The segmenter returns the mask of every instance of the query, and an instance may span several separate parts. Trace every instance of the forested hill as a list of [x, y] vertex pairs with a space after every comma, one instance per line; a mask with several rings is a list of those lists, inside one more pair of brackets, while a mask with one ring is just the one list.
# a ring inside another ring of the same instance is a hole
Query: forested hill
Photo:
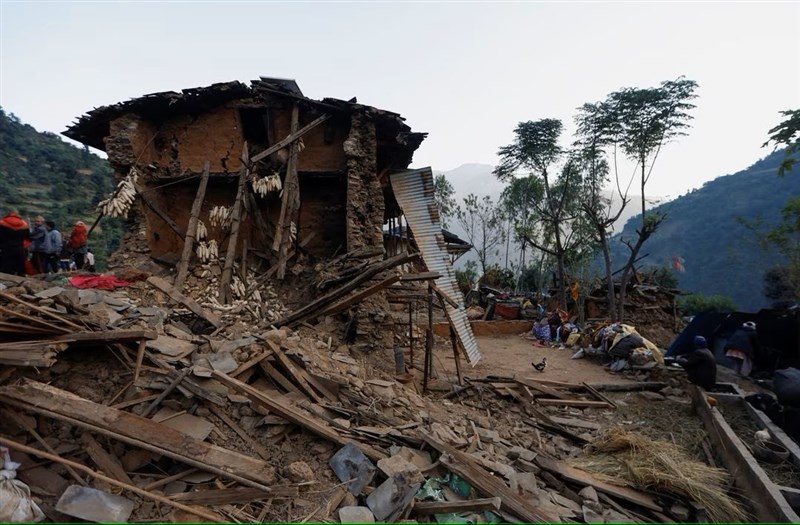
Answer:
[[[763, 274], [780, 260], [775, 252], [764, 251], [758, 244], [757, 235], [740, 222], [740, 218], [751, 222], [761, 218], [762, 228], [772, 228], [778, 223], [781, 210], [789, 197], [800, 194], [800, 165], [781, 178], [775, 174], [784, 155], [783, 151], [778, 151], [735, 174], [723, 176], [706, 183], [702, 187], [656, 208], [667, 215], [667, 219], [644, 246], [641, 253], [650, 254], [641, 264], [670, 265], [675, 257], [683, 257], [685, 271], [676, 273], [681, 288], [685, 291], [730, 296], [741, 310], [754, 311], [770, 305], [763, 295]], [[622, 233], [622, 237], [635, 238], [635, 228], [640, 225], [641, 214], [629, 220]], [[627, 248], [615, 241], [615, 267], [621, 267]]]
[[[78, 148], [64, 141], [56, 134], [36, 131], [32, 126], [21, 123], [17, 117], [0, 109], [0, 213], [4, 214], [8, 209], [15, 209], [28, 220], [39, 214], [50, 220], [54, 220], [65, 237], [76, 220], [83, 220], [90, 226], [96, 217], [95, 204], [116, 186], [107, 161], [85, 149]], [[91, 235], [89, 244], [96, 256], [99, 268], [103, 268], [106, 257], [120, 242], [123, 225], [119, 219], [104, 219]]]

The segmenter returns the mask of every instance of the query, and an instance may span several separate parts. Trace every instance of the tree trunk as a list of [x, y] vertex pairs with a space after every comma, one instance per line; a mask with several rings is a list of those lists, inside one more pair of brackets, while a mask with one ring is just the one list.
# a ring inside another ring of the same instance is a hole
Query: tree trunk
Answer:
[[615, 299], [615, 292], [608, 239], [604, 228], [599, 231], [601, 242], [601, 247], [603, 254], [606, 272], [607, 288], [607, 308], [612, 322], [616, 322], [618, 319], [618, 314]]

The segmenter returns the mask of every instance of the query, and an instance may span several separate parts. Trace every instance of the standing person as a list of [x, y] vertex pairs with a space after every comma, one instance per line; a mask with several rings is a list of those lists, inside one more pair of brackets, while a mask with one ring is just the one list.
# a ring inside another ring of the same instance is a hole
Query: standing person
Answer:
[[47, 230], [44, 217], [41, 215], [37, 215], [34, 219], [33, 229], [30, 236], [30, 250], [32, 254], [32, 263], [36, 273], [45, 273], [45, 268], [46, 256], [44, 246]]
[[85, 223], [81, 221], [77, 221], [74, 226], [70, 234], [69, 243], [70, 249], [72, 252], [76, 267], [79, 270], [83, 269], [84, 263], [84, 257], [88, 250], [88, 240], [87, 229]]
[[12, 210], [7, 213], [0, 221], [0, 272], [19, 275], [25, 275], [26, 248], [29, 243], [30, 232], [28, 224], [16, 211]]
[[741, 327], [736, 330], [725, 346], [726, 356], [733, 358], [737, 364], [737, 372], [742, 376], [749, 376], [753, 368], [753, 363], [755, 356], [760, 354], [761, 350], [760, 344], [757, 335], [755, 322], [750, 321], [744, 323]]
[[95, 273], [95, 258], [93, 252], [88, 248], [85, 258], [85, 265], [88, 272]]
[[693, 341], [694, 345], [694, 351], [687, 356], [682, 356], [677, 358], [677, 362], [686, 370], [689, 381], [707, 390], [712, 390], [716, 383], [716, 361], [708, 346], [706, 339], [702, 336], [695, 336]]
[[58, 273], [59, 269], [59, 259], [63, 246], [63, 241], [61, 233], [56, 227], [54, 221], [46, 221], [46, 225], [48, 229], [45, 239], [44, 245], [45, 257], [45, 266], [44, 271], [48, 273]]

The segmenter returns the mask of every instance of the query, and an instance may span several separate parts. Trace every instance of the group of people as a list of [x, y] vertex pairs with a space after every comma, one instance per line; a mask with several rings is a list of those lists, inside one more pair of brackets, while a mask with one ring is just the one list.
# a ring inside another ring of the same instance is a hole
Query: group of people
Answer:
[[88, 246], [88, 233], [85, 223], [80, 220], [75, 223], [69, 235], [65, 240], [54, 221], [46, 220], [42, 215], [36, 216], [31, 225], [12, 209], [0, 219], [0, 272], [17, 275], [52, 273], [74, 269], [94, 271], [94, 256]]

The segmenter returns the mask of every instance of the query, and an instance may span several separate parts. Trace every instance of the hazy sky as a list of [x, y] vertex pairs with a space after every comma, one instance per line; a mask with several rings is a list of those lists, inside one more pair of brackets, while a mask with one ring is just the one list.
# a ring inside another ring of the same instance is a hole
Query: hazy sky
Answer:
[[518, 121], [558, 117], [570, 125], [577, 107], [625, 86], [649, 87], [684, 74], [701, 85], [691, 134], [665, 149], [648, 188], [653, 194], [674, 197], [717, 176], [741, 170], [769, 152], [761, 147], [780, 110], [800, 107], [800, 2], [590, 2], [225, 2], [67, 1], [49, 2], [0, 0], [0, 105], [39, 129], [61, 133], [72, 120], [89, 109], [150, 93], [267, 76], [295, 78], [306, 96], [347, 98], [401, 113], [414, 130], [430, 132], [413, 164], [446, 171], [466, 163], [496, 164], [498, 147], [510, 142]]

